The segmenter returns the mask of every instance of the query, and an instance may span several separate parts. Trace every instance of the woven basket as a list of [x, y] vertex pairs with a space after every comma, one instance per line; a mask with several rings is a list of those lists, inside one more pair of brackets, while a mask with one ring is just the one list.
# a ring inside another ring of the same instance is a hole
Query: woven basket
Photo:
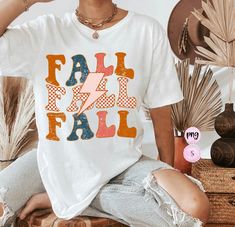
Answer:
[[209, 223], [217, 223], [230, 224], [234, 224], [235, 227], [235, 194], [220, 194], [214, 193], [216, 194], [211, 193], [207, 193], [207, 195], [209, 199], [211, 208], [210, 210], [210, 214]]
[[[209, 218], [208, 223], [214, 223], [221, 227], [224, 226], [231, 226], [235, 227], [235, 168], [228, 168], [216, 166], [211, 160], [207, 159], [201, 159], [201, 160], [193, 164], [192, 169], [192, 176], [200, 180], [202, 183], [205, 189], [210, 202], [210, 214]], [[231, 224], [229, 225], [223, 225], [225, 224]]]
[[235, 193], [235, 168], [228, 168], [216, 166], [210, 159], [203, 159], [193, 164], [192, 171], [192, 176], [196, 177], [198, 179], [202, 182], [206, 192], [219, 193]]

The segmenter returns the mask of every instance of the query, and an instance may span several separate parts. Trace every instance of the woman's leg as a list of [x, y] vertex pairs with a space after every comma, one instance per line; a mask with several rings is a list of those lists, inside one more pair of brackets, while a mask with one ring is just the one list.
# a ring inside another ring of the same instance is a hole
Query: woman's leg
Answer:
[[[123, 223], [128, 223], [132, 226], [150, 227], [155, 226], [163, 227], [170, 226], [177, 226], [174, 224], [182, 224], [179, 226], [191, 227], [202, 226], [200, 221], [206, 222], [208, 217], [208, 201], [203, 191], [203, 188], [200, 182], [193, 178], [185, 176], [163, 162], [143, 156], [139, 161], [122, 173], [110, 180], [108, 184], [104, 186], [83, 215], [87, 215], [108, 217], [116, 220], [123, 220]], [[30, 193], [34, 196], [27, 200], [30, 196], [23, 201], [19, 207], [27, 203], [23, 210], [26, 214], [35, 209], [46, 206], [51, 207], [50, 202], [46, 193], [42, 193], [39, 191]], [[44, 198], [45, 204], [40, 201], [38, 205], [39, 198]]]
[[107, 213], [125, 221], [132, 227], [171, 227], [175, 226], [188, 227], [200, 227], [207, 222], [209, 209], [208, 200], [204, 192], [204, 188], [200, 181], [190, 176], [181, 173], [165, 163], [158, 160], [152, 159], [146, 156], [142, 156], [142, 158], [122, 173], [110, 180], [110, 182], [103, 187], [93, 201], [91, 206], [105, 213]]
[[181, 209], [192, 216], [201, 219], [205, 224], [208, 220], [209, 216], [209, 201], [205, 193], [188, 178], [183, 174], [177, 171], [170, 169], [159, 169], [161, 170], [156, 170], [152, 172], [155, 178], [155, 181], [171, 195]]
[[3, 170], [0, 173], [0, 208], [1, 206], [0, 213], [0, 226], [4, 226], [13, 220], [16, 216], [22, 207], [26, 204], [30, 197], [34, 195], [45, 191], [40, 175], [37, 165], [37, 152], [36, 148], [35, 148], [19, 158]]

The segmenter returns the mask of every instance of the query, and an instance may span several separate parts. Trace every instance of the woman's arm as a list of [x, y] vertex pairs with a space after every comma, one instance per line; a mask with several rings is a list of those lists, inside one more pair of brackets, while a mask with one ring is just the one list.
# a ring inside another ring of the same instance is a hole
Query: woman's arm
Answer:
[[2, 36], [5, 32], [9, 24], [25, 11], [26, 7], [26, 6], [30, 7], [34, 4], [38, 2], [49, 2], [53, 0], [27, 0], [26, 2], [23, 0], [0, 0], [0, 36]]
[[174, 134], [172, 121], [171, 114], [171, 107], [172, 106], [168, 105], [163, 107], [155, 108], [150, 109], [150, 114], [153, 124], [154, 131], [156, 143], [158, 148], [160, 160], [167, 163], [172, 166], [173, 166], [174, 162]]

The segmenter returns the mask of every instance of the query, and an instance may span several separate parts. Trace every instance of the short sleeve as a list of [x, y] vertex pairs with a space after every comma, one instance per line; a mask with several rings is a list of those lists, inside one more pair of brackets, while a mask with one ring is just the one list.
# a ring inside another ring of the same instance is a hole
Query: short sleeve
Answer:
[[40, 36], [42, 33], [42, 21], [45, 16], [41, 16], [33, 20], [26, 22], [23, 24], [9, 27], [6, 31], [0, 38], [0, 76], [7, 76], [24, 77], [28, 79], [32, 79], [32, 70], [40, 49]]
[[168, 38], [165, 31], [158, 22], [157, 25], [158, 29], [155, 29], [155, 39], [154, 37], [155, 44], [153, 48], [153, 52], [151, 73], [143, 100], [143, 105], [148, 108], [155, 108], [164, 106], [176, 103], [184, 99], [177, 73], [175, 66], [172, 52], [170, 46]]

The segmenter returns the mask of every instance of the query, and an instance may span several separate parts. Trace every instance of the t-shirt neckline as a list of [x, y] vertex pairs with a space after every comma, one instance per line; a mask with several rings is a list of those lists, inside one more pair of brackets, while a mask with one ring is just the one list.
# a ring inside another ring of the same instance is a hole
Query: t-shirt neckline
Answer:
[[[100, 34], [104, 34], [115, 30], [116, 29], [117, 29], [122, 25], [128, 22], [131, 17], [134, 13], [133, 11], [128, 10], [128, 11], [127, 15], [115, 24], [110, 27], [101, 30], [97, 30], [98, 33]], [[72, 19], [76, 26], [80, 29], [91, 34], [95, 32], [95, 29], [93, 29], [83, 24], [78, 20], [75, 12], [73, 12], [72, 15]]]

